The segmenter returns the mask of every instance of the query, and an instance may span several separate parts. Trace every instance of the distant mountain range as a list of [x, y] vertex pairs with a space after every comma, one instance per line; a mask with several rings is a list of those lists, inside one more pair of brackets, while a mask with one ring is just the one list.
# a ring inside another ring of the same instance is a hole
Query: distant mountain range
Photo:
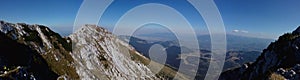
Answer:
[[[227, 44], [227, 50], [232, 50], [239, 51], [237, 50], [246, 51], [261, 51], [268, 46], [270, 42], [275, 41], [272, 39], [261, 38], [251, 37], [241, 36], [230, 34], [226, 34]], [[146, 40], [149, 42], [169, 41], [178, 41], [175, 35], [170, 33], [154, 33], [150, 34], [151, 33], [147, 34], [137, 34], [133, 36], [140, 39]], [[199, 35], [197, 36], [198, 42], [199, 44], [201, 49], [203, 49], [210, 50], [211, 46], [210, 37], [210, 35]], [[184, 39], [183, 42], [187, 43], [185, 44], [196, 45], [193, 43], [189, 43], [189, 39]]]
[[[240, 36], [229, 34], [226, 35], [227, 46], [227, 50], [230, 51], [261, 51], [265, 48], [271, 43], [269, 42], [275, 41], [271, 39], [258, 38], [252, 37]], [[200, 35], [202, 36], [198, 36], [198, 37], [200, 48], [209, 49], [210, 47], [210, 36], [208, 35]]]

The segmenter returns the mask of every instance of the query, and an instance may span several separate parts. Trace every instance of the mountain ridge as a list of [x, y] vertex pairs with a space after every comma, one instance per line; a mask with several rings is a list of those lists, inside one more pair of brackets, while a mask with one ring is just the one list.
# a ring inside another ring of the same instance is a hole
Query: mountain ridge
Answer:
[[[286, 69], [291, 68], [300, 63], [300, 52], [298, 46], [300, 46], [299, 27], [296, 30], [291, 33], [286, 33], [278, 38], [276, 41], [271, 43], [267, 48], [263, 50], [262, 54], [258, 57], [254, 63], [250, 64], [244, 64], [242, 67], [227, 71], [221, 74], [220, 78], [218, 79], [223, 80], [237, 80], [241, 79], [246, 80], [267, 79], [272, 79], [273, 74], [277, 74], [276, 71], [282, 69], [280, 68]], [[294, 77], [299, 76], [299, 72], [294, 70], [295, 74], [288, 74], [293, 76], [289, 77], [285, 77], [283, 78], [294, 80], [298, 80], [298, 79]]]
[[[29, 47], [33, 50], [37, 52], [46, 60], [48, 65], [51, 69], [53, 71], [62, 77], [65, 77], [70, 79], [74, 79], [78, 78], [78, 76], [75, 72], [75, 68], [70, 65], [73, 65], [73, 60], [70, 54], [72, 49], [71, 44], [72, 46], [70, 39], [66, 38], [62, 38], [58, 33], [54, 32], [49, 28], [45, 26], [36, 24], [32, 25], [27, 24], [23, 23], [15, 23], [17, 24], [9, 23], [4, 21], [0, 21], [1, 26], [0, 27], [2, 33], [3, 33], [10, 38], [21, 44], [23, 44]], [[64, 75], [69, 75], [67, 76]]]
[[[17, 24], [9, 23], [4, 21], [0, 21], [0, 33], [3, 33], [4, 35], [20, 44], [27, 46], [32, 50], [37, 52], [46, 62], [44, 62], [50, 69], [52, 71], [58, 75], [56, 78], [59, 79], [70, 79], [74, 80], [81, 79], [152, 79], [170, 79], [174, 78], [177, 73], [178, 79], [187, 79], [185, 75], [178, 73], [170, 67], [154, 62], [155, 65], [147, 65], [151, 61], [139, 53], [135, 51], [135, 49], [128, 44], [122, 41], [117, 38], [110, 32], [105, 29], [100, 27], [96, 25], [87, 24], [82, 26], [79, 30], [67, 37], [62, 37], [57, 33], [53, 31], [49, 28], [45, 26], [36, 24], [35, 25], [31, 25], [23, 23], [15, 23]], [[164, 66], [162, 70], [159, 70], [154, 67], [158, 65]], [[13, 77], [12, 79], [17, 79], [17, 77]], [[155, 71], [158, 73], [153, 73]]]
[[[230, 34], [226, 34], [227, 44], [227, 50], [235, 50], [252, 51], [261, 51], [268, 46], [270, 42], [274, 41], [276, 39], [268, 39], [260, 38], [245, 36], [236, 35]], [[167, 33], [163, 34], [142, 34], [144, 35], [137, 34], [133, 34], [132, 36], [149, 41], [153, 42], [164, 41], [178, 41], [175, 35], [170, 33]], [[211, 48], [210, 36], [209, 34], [207, 35], [197, 35], [198, 43], [200, 44], [189, 43], [189, 37], [187, 37], [182, 40], [181, 41], [186, 44], [191, 45], [200, 45], [198, 46], [202, 49], [210, 50]], [[154, 39], [161, 39], [159, 40], [152, 40]], [[193, 48], [189, 47], [187, 47], [191, 49]], [[214, 35], [218, 35], [220, 34], [216, 34]], [[122, 36], [121, 34], [120, 36]]]

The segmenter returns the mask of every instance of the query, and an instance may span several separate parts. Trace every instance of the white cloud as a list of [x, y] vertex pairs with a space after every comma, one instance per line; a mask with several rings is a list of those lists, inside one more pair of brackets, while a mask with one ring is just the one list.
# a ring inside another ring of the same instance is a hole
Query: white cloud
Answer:
[[233, 32], [238, 33], [240, 31], [238, 30], [233, 30]]
[[234, 30], [231, 32], [238, 33], [249, 33], [249, 31], [243, 30]]
[[235, 29], [236, 30], [232, 30], [232, 32], [229, 32], [229, 34], [241, 36], [252, 37], [260, 38], [269, 39], [274, 39], [278, 37], [276, 36], [274, 36], [266, 33], [260, 32], [259, 33], [255, 32], [250, 32], [245, 30], [241, 30]]

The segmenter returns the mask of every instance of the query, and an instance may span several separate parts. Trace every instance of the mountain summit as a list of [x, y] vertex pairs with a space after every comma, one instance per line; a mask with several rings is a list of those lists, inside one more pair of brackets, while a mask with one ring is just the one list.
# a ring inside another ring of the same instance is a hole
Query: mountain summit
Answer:
[[263, 50], [262, 54], [258, 57], [254, 63], [248, 63], [243, 65], [242, 67], [227, 71], [223, 72], [220, 77], [219, 79], [224, 80], [241, 80], [239, 79], [246, 80], [260, 80], [273, 79], [277, 79], [282, 78], [280, 79], [299, 80], [300, 78], [300, 66], [298, 66], [300, 63], [300, 48], [299, 50], [300, 44], [300, 39], [299, 35], [300, 31], [300, 27], [299, 26], [296, 30], [291, 33], [287, 33], [279, 37], [280, 38], [276, 41], [271, 43], [267, 48]]
[[146, 59], [146, 58], [140, 55], [131, 47], [127, 44], [114, 37], [111, 33], [104, 29], [96, 26], [97, 25], [85, 25], [73, 34], [70, 37], [74, 43], [72, 55], [75, 61], [74, 63], [78, 65], [76, 66], [77, 70], [77, 73], [81, 73], [78, 75], [83, 79], [91, 80], [98, 79], [132, 79], [130, 80], [137, 79], [158, 79], [150, 70], [150, 69], [140, 62], [134, 61], [133, 57], [129, 55], [133, 54], [142, 58]]

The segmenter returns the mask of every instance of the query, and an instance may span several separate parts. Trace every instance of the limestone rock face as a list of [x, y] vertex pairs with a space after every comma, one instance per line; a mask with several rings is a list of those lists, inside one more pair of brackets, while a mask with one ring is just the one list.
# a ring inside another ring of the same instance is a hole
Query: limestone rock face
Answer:
[[[77, 73], [78, 73], [81, 79], [89, 80], [102, 79], [125, 80], [148, 79], [152, 80], [159, 79], [150, 71], [151, 70], [147, 67], [142, 63], [144, 61], [138, 61], [133, 58], [135, 58], [139, 57], [140, 58], [145, 58], [137, 52], [130, 46], [124, 42], [120, 40], [106, 30], [95, 25], [86, 25], [71, 35], [69, 36], [72, 40], [73, 44], [73, 53], [71, 54], [75, 61]], [[131, 56], [133, 55], [138, 55], [136, 56]]]

